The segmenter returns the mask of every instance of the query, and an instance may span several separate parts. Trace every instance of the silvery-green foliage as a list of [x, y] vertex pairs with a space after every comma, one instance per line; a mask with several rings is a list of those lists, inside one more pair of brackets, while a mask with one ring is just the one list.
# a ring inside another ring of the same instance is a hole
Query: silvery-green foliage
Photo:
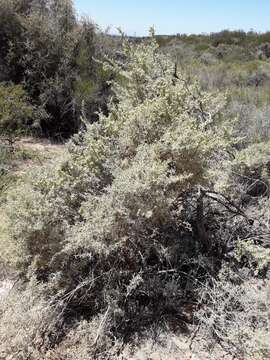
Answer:
[[[166, 316], [181, 313], [181, 305], [188, 299], [197, 299], [198, 284], [202, 284], [209, 269], [218, 272], [222, 258], [216, 260], [219, 248], [211, 258], [203, 253], [196, 225], [196, 212], [198, 188], [211, 186], [221, 173], [219, 169], [227, 169], [228, 173], [241, 162], [248, 163], [252, 149], [247, 149], [237, 155], [233, 161], [228, 159], [233, 140], [230, 122], [223, 119], [226, 100], [223, 95], [203, 92], [198, 83], [189, 81], [177, 70], [172, 62], [158, 51], [158, 46], [151, 38], [147, 44], [134, 44], [124, 41], [123, 54], [114, 61], [107, 59], [104, 67], [115, 75], [112, 84], [115, 99], [109, 104], [109, 115], [100, 114], [98, 123], [88, 124], [85, 132], [74, 137], [62, 158], [30, 174], [27, 182], [9, 194], [8, 203], [5, 210], [9, 217], [9, 229], [10, 257], [28, 277], [45, 283], [45, 292], [51, 304], [57, 308], [63, 318], [78, 320], [79, 315], [97, 324], [97, 334], [94, 338], [83, 329], [88, 323], [82, 323], [82, 329], [93, 344], [89, 350], [87, 339], [84, 357], [103, 342], [98, 338], [104, 336], [117, 341]], [[232, 218], [225, 215], [219, 203], [211, 207], [208, 201], [206, 219], [213, 230], [213, 245], [223, 246], [224, 238], [236, 241], [237, 234], [245, 234], [246, 219]], [[228, 324], [222, 317], [212, 318], [217, 323]], [[224, 173], [224, 188], [230, 184]], [[74, 326], [71, 331], [80, 332], [80, 326]], [[236, 313], [244, 322], [241, 313]]]
[[[44, 243], [46, 255], [56, 252], [62, 248], [59, 244], [74, 244], [88, 249], [96, 240], [100, 243], [117, 242], [133, 233], [140, 232], [146, 225], [154, 228], [171, 221], [171, 206], [178, 196], [198, 185], [207, 183], [209, 170], [216, 155], [220, 155], [230, 144], [228, 129], [222, 122], [222, 111], [225, 101], [223, 95], [214, 95], [202, 92], [197, 83], [189, 83], [180, 73], [175, 73], [174, 64], [167, 58], [158, 52], [158, 47], [153, 39], [147, 44], [132, 45], [126, 40], [123, 46], [123, 62], [108, 61], [104, 66], [114, 72], [116, 80], [112, 84], [117, 101], [111, 104], [109, 116], [101, 115], [99, 122], [88, 126], [82, 142], [78, 145], [71, 144], [67, 157], [50, 172], [34, 176], [29, 189], [24, 191], [14, 200], [18, 211], [10, 215], [14, 224], [13, 235], [17, 242], [24, 245], [27, 256], [41, 255]], [[67, 227], [71, 232], [71, 236], [65, 241]]]
[[122, 61], [107, 60], [104, 67], [114, 73], [115, 80], [112, 85], [115, 96], [109, 107], [109, 115], [100, 114], [98, 123], [87, 125], [86, 133], [80, 134], [71, 141], [63, 158], [29, 175], [29, 181], [9, 194], [6, 212], [9, 216], [9, 229], [10, 257], [26, 275], [47, 283], [49, 297], [53, 303], [60, 304], [62, 311], [76, 315], [77, 306], [90, 315], [106, 316], [106, 329], [116, 336], [139, 328], [144, 323], [165, 312], [179, 311], [186, 292], [192, 293], [192, 283], [178, 273], [183, 263], [193, 263], [198, 269], [200, 260], [196, 260], [200, 247], [199, 240], [192, 236], [190, 220], [186, 215], [191, 207], [185, 199], [189, 194], [196, 193], [201, 185], [210, 185], [213, 171], [232, 143], [230, 125], [223, 120], [223, 110], [226, 100], [223, 95], [204, 93], [197, 83], [190, 83], [165, 56], [159, 53], [157, 44], [152, 38], [148, 44], [132, 44], [124, 41]]

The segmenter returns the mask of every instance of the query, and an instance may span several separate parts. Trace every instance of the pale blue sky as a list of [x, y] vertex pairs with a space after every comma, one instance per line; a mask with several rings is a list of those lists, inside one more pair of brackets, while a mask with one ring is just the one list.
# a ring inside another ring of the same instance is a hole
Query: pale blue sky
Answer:
[[155, 25], [156, 32], [162, 34], [189, 33], [198, 33], [219, 31], [225, 29], [242, 29], [247, 31], [253, 29], [260, 32], [270, 30], [270, 0], [74, 0], [77, 11], [80, 15], [88, 15], [98, 24], [103, 28], [111, 26], [114, 33], [116, 27], [121, 27], [128, 35], [144, 35], [148, 33], [148, 29], [151, 25]]

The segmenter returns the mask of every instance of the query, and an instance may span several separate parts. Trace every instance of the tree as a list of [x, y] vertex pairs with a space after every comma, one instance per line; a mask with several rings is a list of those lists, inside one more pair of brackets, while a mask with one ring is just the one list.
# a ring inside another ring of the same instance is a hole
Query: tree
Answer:
[[[22, 84], [34, 104], [39, 107], [43, 107], [48, 115], [40, 119], [40, 126], [43, 135], [58, 137], [68, 137], [77, 131], [80, 125], [81, 102], [99, 89], [103, 80], [98, 80], [97, 66], [95, 66], [92, 58], [95, 54], [96, 36], [96, 27], [89, 22], [78, 22], [71, 1], [67, 0], [13, 0], [7, 4], [1, 0], [0, 15], [4, 20], [0, 25], [0, 41], [1, 69], [8, 72], [7, 79], [17, 84]], [[77, 85], [81, 79], [88, 84], [93, 84], [89, 91], [84, 93], [84, 88]], [[85, 70], [87, 65], [91, 70]], [[93, 107], [93, 111], [99, 110]], [[90, 99], [89, 103], [95, 101]], [[84, 63], [82, 67], [82, 57]]]

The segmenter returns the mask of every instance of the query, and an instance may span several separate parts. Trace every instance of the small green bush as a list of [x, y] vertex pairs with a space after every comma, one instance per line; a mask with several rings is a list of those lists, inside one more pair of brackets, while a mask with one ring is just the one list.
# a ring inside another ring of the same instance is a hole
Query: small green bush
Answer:
[[39, 114], [37, 110], [30, 102], [28, 97], [26, 93], [21, 85], [9, 85], [1, 83], [0, 86], [0, 136], [9, 138], [29, 131], [35, 122], [38, 121], [38, 116]]

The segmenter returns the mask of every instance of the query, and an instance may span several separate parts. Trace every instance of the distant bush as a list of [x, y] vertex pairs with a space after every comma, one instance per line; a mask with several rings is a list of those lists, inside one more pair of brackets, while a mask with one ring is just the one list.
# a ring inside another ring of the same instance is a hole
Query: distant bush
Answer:
[[270, 57], [270, 43], [264, 43], [266, 44], [261, 44], [258, 48], [257, 57], [258, 55], [259, 59], [265, 60], [263, 59], [269, 59]]
[[[270, 137], [270, 123], [269, 119], [270, 113], [270, 109], [269, 105], [259, 106], [251, 102], [246, 101], [246, 99], [235, 99], [235, 95], [233, 100], [231, 101], [227, 109], [228, 116], [238, 117], [239, 121], [237, 123], [236, 130], [238, 135], [242, 137], [242, 141], [241, 142], [244, 146], [262, 142], [268, 141]], [[253, 101], [257, 99], [253, 99]]]
[[210, 48], [209, 44], [199, 44], [197, 45], [196, 45], [194, 50], [197, 51], [205, 51], [209, 50], [209, 46]]
[[42, 111], [38, 111], [38, 109], [30, 103], [29, 98], [27, 94], [21, 85], [11, 85], [0, 83], [0, 137], [8, 140], [19, 135], [28, 131], [29, 132], [31, 128], [34, 128], [36, 123], [38, 123], [42, 115]]

